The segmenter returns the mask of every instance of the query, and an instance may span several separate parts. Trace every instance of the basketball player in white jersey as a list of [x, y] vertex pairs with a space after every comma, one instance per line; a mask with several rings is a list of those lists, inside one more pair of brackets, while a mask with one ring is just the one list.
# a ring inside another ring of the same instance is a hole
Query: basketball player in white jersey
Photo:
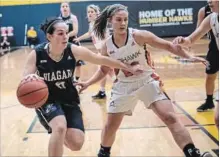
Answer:
[[[177, 117], [172, 104], [159, 85], [159, 81], [154, 79], [154, 71], [147, 63], [144, 47], [146, 43], [154, 47], [160, 48], [182, 57], [187, 58], [193, 61], [206, 62], [204, 59], [190, 55], [183, 50], [180, 45], [175, 45], [154, 35], [152, 32], [145, 31], [128, 28], [128, 14], [127, 7], [120, 4], [114, 4], [105, 8], [95, 22], [94, 27], [95, 34], [102, 39], [104, 38], [104, 34], [107, 22], [112, 23], [113, 35], [107, 39], [102, 49], [102, 54], [131, 65], [139, 65], [144, 67], [145, 72], [136, 77], [130, 73], [123, 70], [116, 70], [116, 74], [117, 78], [113, 85], [111, 95], [108, 111], [108, 115], [106, 124], [102, 132], [101, 143], [101, 147], [97, 157], [110, 157], [110, 150], [114, 142], [117, 131], [125, 114], [133, 111], [139, 99], [144, 103], [146, 107], [152, 109], [155, 113], [167, 126], [171, 132], [176, 143], [183, 151], [186, 157], [201, 157], [200, 153], [194, 145], [189, 133], [187, 130]], [[83, 90], [92, 84], [103, 78], [107, 73], [109, 69], [101, 65], [101, 67], [94, 76], [86, 82], [80, 84]], [[201, 156], [206, 157], [211, 153], [206, 152]]]
[[[89, 23], [89, 29], [87, 33], [83, 34], [83, 35], [78, 37], [78, 38], [74, 40], [79, 42], [79, 41], [87, 39], [91, 37], [92, 39], [92, 41], [95, 47], [99, 54], [101, 52], [101, 48], [102, 48], [103, 41], [101, 40], [94, 34], [93, 29], [94, 24], [95, 20], [100, 13], [100, 9], [99, 6], [92, 4], [87, 6], [87, 16]], [[106, 98], [105, 88], [106, 84], [107, 77], [105, 77], [105, 78], [101, 80], [100, 85], [100, 89], [98, 93], [96, 95], [92, 96], [92, 98], [97, 99], [102, 99]], [[109, 36], [107, 31], [106, 36]]]
[[[201, 38], [207, 33], [208, 33], [211, 29], [215, 37], [216, 38], [211, 40], [215, 40], [217, 45], [218, 50], [217, 50], [219, 54], [219, 1], [217, 0], [209, 0], [208, 2], [211, 9], [212, 13], [205, 18], [200, 25], [192, 34], [187, 37], [178, 37], [174, 39], [173, 43], [178, 44], [182, 44], [186, 46], [190, 46], [192, 44], [197, 40]], [[218, 127], [219, 120], [218, 109], [219, 107], [217, 102], [215, 118], [216, 126]], [[218, 101], [218, 95], [216, 100]], [[217, 91], [217, 96], [218, 94], [218, 89]]]

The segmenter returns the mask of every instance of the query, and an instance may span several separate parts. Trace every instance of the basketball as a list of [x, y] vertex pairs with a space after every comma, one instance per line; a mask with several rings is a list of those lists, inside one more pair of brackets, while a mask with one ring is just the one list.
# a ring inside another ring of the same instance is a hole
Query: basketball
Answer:
[[31, 79], [27, 80], [22, 80], [17, 89], [17, 98], [21, 104], [28, 108], [38, 108], [42, 106], [47, 100], [49, 94], [47, 85], [46, 84], [43, 80], [39, 79]]

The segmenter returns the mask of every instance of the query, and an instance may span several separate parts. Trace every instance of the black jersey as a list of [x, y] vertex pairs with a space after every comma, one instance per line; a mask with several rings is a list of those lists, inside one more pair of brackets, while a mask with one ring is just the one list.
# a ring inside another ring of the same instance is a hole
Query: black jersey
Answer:
[[72, 83], [72, 79], [73, 73], [75, 69], [76, 60], [72, 53], [71, 49], [71, 45], [69, 42], [63, 53], [63, 56], [60, 61], [55, 61], [48, 55], [49, 43], [45, 43], [38, 45], [35, 49], [37, 58], [36, 61], [36, 65], [38, 72], [39, 75], [44, 78], [49, 90], [49, 96], [47, 102], [48, 103], [60, 102], [61, 103], [66, 103], [70, 104], [75, 103], [79, 104], [80, 102], [78, 93], [75, 87]]
[[[74, 17], [73, 16], [75, 15], [70, 14], [72, 15], [70, 15], [66, 17], [62, 17], [62, 14], [61, 17], [63, 20], [64, 21], [65, 21], [68, 26], [69, 30], [68, 28], [68, 32], [69, 32], [73, 31], [74, 27], [73, 29], [73, 23]], [[74, 38], [75, 40], [76, 36], [72, 36], [70, 37], [69, 38], [69, 42], [72, 42]]]
[[[218, 49], [217, 46], [216, 41], [214, 40], [216, 40], [214, 35], [211, 29], [208, 34], [210, 41], [209, 45], [209, 49], [215, 49], [213, 50]], [[206, 17], [212, 13], [210, 8], [209, 5], [206, 5], [205, 8], [205, 17]]]

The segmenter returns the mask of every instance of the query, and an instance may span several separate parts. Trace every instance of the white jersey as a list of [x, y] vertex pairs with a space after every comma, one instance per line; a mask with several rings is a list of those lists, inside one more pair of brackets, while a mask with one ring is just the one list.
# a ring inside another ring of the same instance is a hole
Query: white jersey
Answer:
[[133, 33], [135, 30], [131, 28], [129, 28], [128, 31], [127, 41], [124, 47], [119, 48], [115, 45], [114, 40], [112, 34], [111, 36], [107, 38], [106, 42], [107, 50], [108, 55], [114, 59], [122, 61], [123, 63], [127, 63], [131, 65], [135, 65], [138, 64], [144, 67], [145, 71], [145, 72], [137, 76], [135, 75], [133, 75], [129, 72], [123, 70], [119, 70], [115, 69], [115, 72], [118, 80], [121, 81], [127, 82], [131, 82], [143, 79], [143, 78], [147, 78], [148, 82], [152, 81], [153, 80], [151, 76], [154, 70], [153, 70], [151, 66], [148, 65], [148, 60], [150, 60], [150, 58], [149, 57], [147, 61], [146, 52], [143, 46], [138, 45], [135, 41], [133, 37]]
[[219, 27], [218, 14], [213, 12], [210, 16], [211, 16], [210, 19], [210, 25], [212, 29], [212, 31], [215, 37], [216, 43], [219, 49]]

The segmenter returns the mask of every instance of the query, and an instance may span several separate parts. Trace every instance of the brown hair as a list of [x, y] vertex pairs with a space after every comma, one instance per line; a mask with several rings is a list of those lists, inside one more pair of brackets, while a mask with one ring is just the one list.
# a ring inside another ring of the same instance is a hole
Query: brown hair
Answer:
[[110, 5], [106, 7], [96, 19], [94, 25], [94, 32], [97, 37], [101, 39], [104, 39], [105, 37], [105, 33], [108, 20], [110, 18], [115, 15], [116, 12], [120, 11], [124, 11], [128, 12], [127, 7], [123, 5], [119, 4], [112, 4], [114, 5]]

